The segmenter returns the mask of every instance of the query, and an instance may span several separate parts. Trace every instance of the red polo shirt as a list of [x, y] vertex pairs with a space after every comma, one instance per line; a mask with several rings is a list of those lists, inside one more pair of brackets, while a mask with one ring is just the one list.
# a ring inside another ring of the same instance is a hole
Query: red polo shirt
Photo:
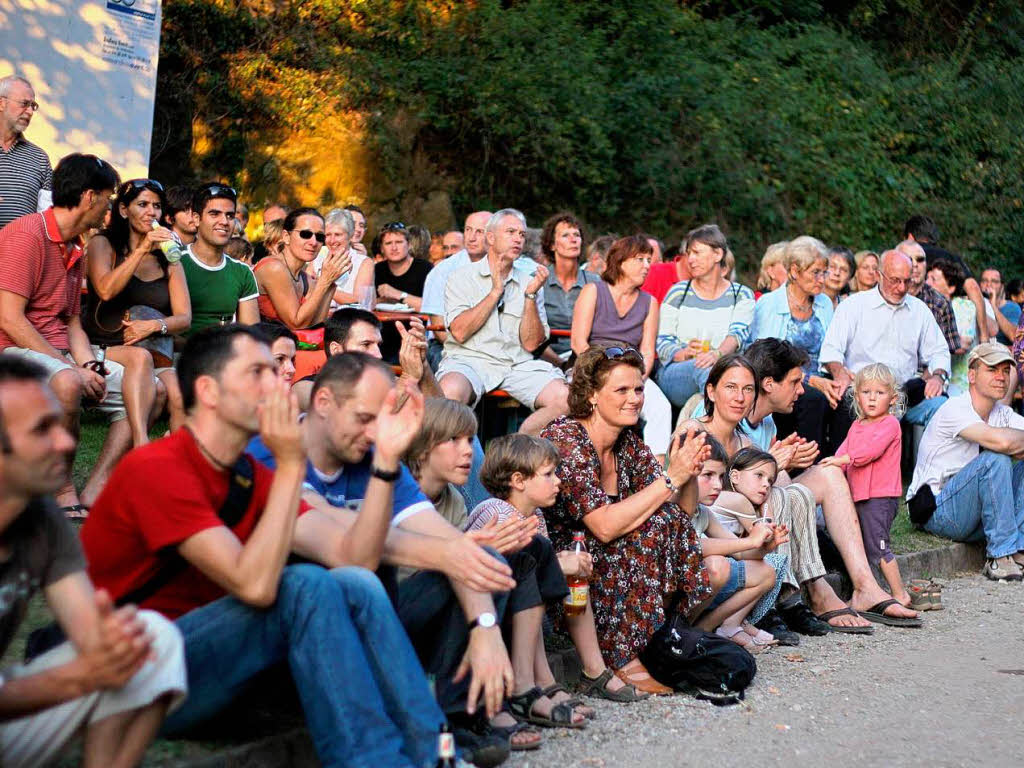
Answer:
[[651, 294], [661, 303], [671, 287], [682, 279], [689, 279], [689, 269], [684, 261], [682, 265], [683, 278], [679, 277], [676, 261], [656, 263], [650, 267], [647, 277], [641, 289]]
[[[0, 231], [0, 289], [20, 295], [26, 299], [25, 317], [46, 341], [59, 350], [67, 350], [69, 346], [67, 328], [69, 320], [80, 313], [83, 244], [80, 236], [69, 242], [62, 240], [52, 207], [41, 213], [30, 214], [14, 220]], [[0, 350], [16, 345], [4, 331], [0, 328]]]

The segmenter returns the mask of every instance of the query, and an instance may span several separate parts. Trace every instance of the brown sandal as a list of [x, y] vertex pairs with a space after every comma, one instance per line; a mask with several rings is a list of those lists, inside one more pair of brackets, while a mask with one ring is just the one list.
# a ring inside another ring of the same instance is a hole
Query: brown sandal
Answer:
[[638, 658], [634, 658], [621, 668], [615, 671], [616, 675], [624, 682], [642, 692], [654, 695], [669, 695], [673, 693], [673, 689], [663, 685], [653, 678]]

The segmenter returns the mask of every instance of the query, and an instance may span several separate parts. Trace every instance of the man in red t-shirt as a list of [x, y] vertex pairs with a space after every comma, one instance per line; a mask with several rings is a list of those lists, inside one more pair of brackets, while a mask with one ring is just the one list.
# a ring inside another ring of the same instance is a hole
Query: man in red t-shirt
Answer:
[[[296, 402], [276, 376], [269, 343], [260, 331], [245, 325], [211, 326], [189, 337], [177, 367], [188, 418], [185, 426], [168, 437], [132, 451], [119, 464], [81, 530], [92, 579], [116, 597], [143, 592], [138, 603], [173, 617], [184, 635], [190, 694], [186, 703], [165, 722], [165, 733], [185, 733], [228, 706], [264, 668], [288, 661], [317, 753], [323, 765], [420, 766], [436, 762], [438, 733], [444, 721], [414, 651], [378, 578], [369, 570], [378, 566], [391, 519], [393, 483], [399, 474], [400, 457], [420, 427], [424, 398], [414, 387], [399, 410], [395, 391], [377, 422], [378, 444], [363, 505], [347, 530], [331, 516], [331, 509], [312, 509], [300, 499], [307, 466]], [[273, 472], [242, 454], [247, 443], [258, 432], [277, 464]], [[311, 564], [285, 566], [291, 554], [348, 565], [330, 570]]]
[[690, 279], [689, 269], [685, 258], [680, 252], [671, 260], [652, 264], [649, 270], [648, 275], [641, 289], [655, 297], [660, 304], [670, 288], [678, 282]]
[[107, 414], [112, 421], [100, 456], [82, 495], [83, 506], [70, 479], [55, 497], [69, 518], [82, 518], [115, 464], [130, 445], [131, 435], [121, 394], [122, 367], [111, 360], [105, 363], [109, 375], [104, 377], [80, 321], [80, 303], [83, 268], [82, 233], [102, 224], [119, 178], [111, 165], [92, 155], [74, 154], [63, 157], [53, 174], [53, 208], [16, 219], [0, 231], [0, 352], [31, 360], [46, 370], [50, 387], [58, 397], [65, 415], [65, 427], [76, 436], [82, 398], [93, 401], [97, 409]]

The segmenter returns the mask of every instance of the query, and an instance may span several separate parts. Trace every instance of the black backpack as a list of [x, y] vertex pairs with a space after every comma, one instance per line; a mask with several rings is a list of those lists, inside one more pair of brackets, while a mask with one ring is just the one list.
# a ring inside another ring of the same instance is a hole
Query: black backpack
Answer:
[[735, 704], [744, 699], [746, 689], [756, 675], [756, 663], [752, 655], [745, 649], [725, 638], [690, 626], [682, 616], [673, 613], [663, 626], [658, 629], [638, 658], [658, 682], [677, 690], [696, 693], [697, 698], [709, 701], [718, 706]]

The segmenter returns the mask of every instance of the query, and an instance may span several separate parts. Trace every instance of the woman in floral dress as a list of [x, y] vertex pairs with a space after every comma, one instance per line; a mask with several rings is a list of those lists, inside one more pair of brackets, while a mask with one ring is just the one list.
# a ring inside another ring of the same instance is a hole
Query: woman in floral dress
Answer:
[[636, 426], [643, 403], [643, 357], [633, 348], [590, 347], [576, 362], [569, 399], [570, 415], [556, 420], [541, 434], [556, 445], [560, 454], [561, 490], [556, 504], [545, 512], [552, 542], [559, 549], [571, 549], [574, 532], [582, 530], [594, 563], [590, 591], [602, 653], [621, 678], [644, 692], [669, 693], [669, 689], [652, 679], [637, 657], [666, 618], [666, 610], [678, 599], [677, 610], [687, 615], [711, 595], [708, 576], [702, 566], [700, 546], [687, 511], [696, 505], [696, 476], [707, 451], [703, 435], [692, 435], [671, 450], [670, 470], [666, 473], [645, 444]]

